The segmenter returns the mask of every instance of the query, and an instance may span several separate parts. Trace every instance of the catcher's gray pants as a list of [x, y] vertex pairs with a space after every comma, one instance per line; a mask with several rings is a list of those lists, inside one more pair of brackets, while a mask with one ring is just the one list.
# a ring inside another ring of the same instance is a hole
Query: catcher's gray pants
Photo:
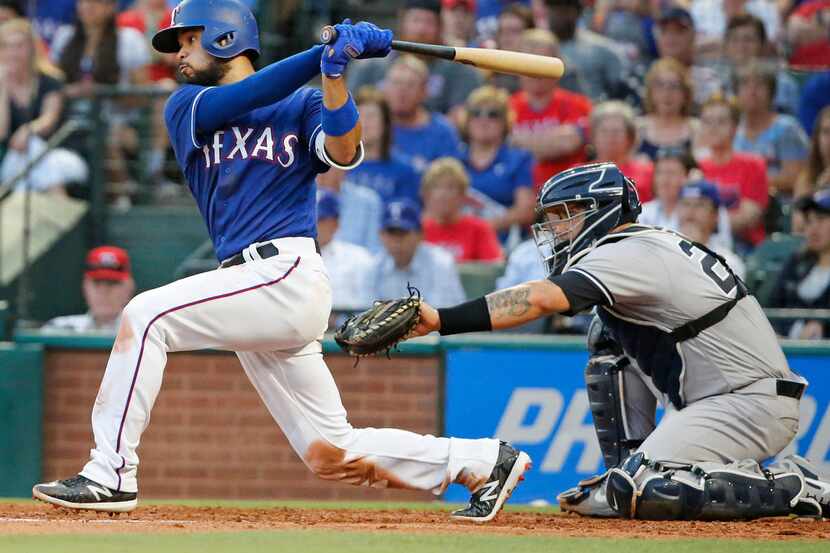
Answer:
[[669, 404], [659, 424], [655, 426], [654, 417], [656, 398], [646, 384], [644, 375], [637, 369], [627, 368], [624, 373], [626, 416], [629, 438], [646, 438], [638, 449], [654, 460], [665, 459], [680, 461], [729, 463], [749, 459], [761, 462], [780, 453], [796, 436], [799, 418], [799, 399], [778, 395], [776, 391], [776, 379], [765, 379], [739, 390], [695, 401], [679, 411]]
[[331, 310], [331, 291], [327, 273], [311, 238], [288, 238], [273, 241], [281, 253], [262, 260], [253, 244], [244, 251], [246, 263], [193, 276], [138, 295], [126, 307], [92, 414], [95, 447], [82, 475], [111, 488], [127, 492], [137, 492], [138, 444], [161, 386], [167, 352], [213, 349], [236, 351], [245, 371], [277, 423], [307, 466], [322, 478], [362, 485], [414, 488], [440, 493], [451, 482], [459, 482], [475, 489], [488, 479], [498, 455], [499, 441], [491, 439], [472, 440], [418, 435], [398, 429], [354, 429], [349, 423], [336, 385], [322, 357], [320, 341]]

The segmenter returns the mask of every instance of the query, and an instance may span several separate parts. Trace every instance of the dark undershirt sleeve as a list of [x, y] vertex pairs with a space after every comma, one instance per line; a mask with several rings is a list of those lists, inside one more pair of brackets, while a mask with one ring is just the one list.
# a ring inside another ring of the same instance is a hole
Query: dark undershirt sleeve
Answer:
[[607, 293], [587, 276], [575, 271], [567, 271], [563, 274], [548, 277], [550, 281], [560, 287], [568, 300], [570, 305], [570, 310], [562, 314], [567, 316], [571, 316], [587, 310], [597, 305], [611, 305]]

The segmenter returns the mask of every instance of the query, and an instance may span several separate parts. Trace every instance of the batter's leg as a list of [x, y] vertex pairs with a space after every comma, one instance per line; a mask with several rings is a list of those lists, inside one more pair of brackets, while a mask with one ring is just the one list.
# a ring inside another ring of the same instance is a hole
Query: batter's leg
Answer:
[[[327, 317], [329, 286], [319, 258], [313, 251], [313, 242], [309, 241], [312, 250], [309, 257], [278, 255], [267, 260], [199, 274], [138, 295], [124, 308], [120, 328], [92, 412], [92, 422], [95, 445], [89, 461], [80, 474], [96, 483], [119, 492], [137, 493], [138, 447], [141, 435], [149, 423], [151, 411], [160, 389], [168, 352], [207, 349], [255, 349], [296, 348], [308, 343], [324, 332]], [[319, 295], [319, 304], [300, 301], [310, 293]]]
[[459, 482], [474, 492], [485, 483], [493, 470], [501, 444], [495, 439], [477, 439], [442, 438], [396, 429], [354, 428], [350, 425], [334, 380], [323, 359], [318, 341], [294, 352], [241, 352], [237, 354], [246, 372], [274, 418], [297, 453], [311, 470], [321, 478], [359, 485], [427, 490], [439, 495], [451, 482]]

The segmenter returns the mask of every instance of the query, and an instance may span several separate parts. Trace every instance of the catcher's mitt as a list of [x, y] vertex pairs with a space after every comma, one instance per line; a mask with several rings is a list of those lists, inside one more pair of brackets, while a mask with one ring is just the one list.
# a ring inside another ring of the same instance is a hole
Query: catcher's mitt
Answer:
[[366, 356], [388, 351], [405, 338], [419, 322], [421, 297], [417, 289], [409, 287], [410, 297], [393, 300], [376, 301], [372, 307], [365, 311], [349, 318], [338, 328], [335, 334], [335, 341], [345, 352], [355, 356]]

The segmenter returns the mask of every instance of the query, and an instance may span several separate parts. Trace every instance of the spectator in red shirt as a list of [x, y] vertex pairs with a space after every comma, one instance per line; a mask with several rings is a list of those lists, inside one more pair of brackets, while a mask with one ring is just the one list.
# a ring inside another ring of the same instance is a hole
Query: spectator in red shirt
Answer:
[[789, 16], [787, 24], [787, 33], [791, 50], [789, 64], [800, 69], [810, 69], [827, 68], [830, 64], [830, 33], [828, 29], [830, 18], [830, 0], [812, 0], [802, 2]]
[[435, 160], [423, 175], [421, 191], [425, 208], [423, 223], [424, 241], [446, 248], [454, 257], [456, 262], [475, 261], [500, 261], [504, 258], [495, 232], [488, 222], [475, 216], [461, 214], [470, 183], [469, 177], [460, 161], [454, 158], [446, 157]]
[[654, 195], [652, 185], [654, 167], [650, 161], [636, 159], [632, 157], [637, 141], [637, 124], [633, 109], [628, 105], [620, 101], [610, 101], [599, 104], [593, 111], [590, 120], [590, 124], [592, 131], [592, 142], [595, 154], [595, 162], [614, 162], [624, 174], [635, 182], [642, 203], [650, 201]]
[[735, 152], [732, 145], [740, 118], [740, 112], [735, 103], [716, 95], [704, 104], [701, 113], [701, 132], [703, 144], [709, 148], [709, 155], [698, 162], [705, 178], [717, 184], [725, 205], [729, 208], [731, 226], [734, 235], [742, 241], [744, 246], [753, 247], [764, 239], [765, 233], [762, 221], [763, 215], [768, 203], [769, 195], [765, 160], [757, 155]]
[[[160, 29], [169, 26], [172, 10], [168, 8], [166, 0], [138, 0], [132, 9], [123, 12], [118, 15], [116, 21], [117, 26], [121, 28], [132, 28], [145, 35], [149, 44], [154, 34]], [[148, 76], [150, 81], [155, 82], [167, 80], [175, 81], [176, 54], [161, 54], [151, 48], [153, 60], [148, 67]]]
[[[559, 79], [520, 77], [520, 91], [511, 97], [511, 107], [516, 116], [511, 135], [513, 145], [529, 150], [538, 162], [534, 171], [534, 184], [537, 191], [548, 178], [564, 170], [586, 162], [586, 139], [588, 132], [588, 120], [592, 107], [590, 98], [558, 88]], [[555, 36], [548, 31], [540, 29], [529, 29], [522, 34], [521, 51], [546, 56], [559, 56], [559, 45]]]

